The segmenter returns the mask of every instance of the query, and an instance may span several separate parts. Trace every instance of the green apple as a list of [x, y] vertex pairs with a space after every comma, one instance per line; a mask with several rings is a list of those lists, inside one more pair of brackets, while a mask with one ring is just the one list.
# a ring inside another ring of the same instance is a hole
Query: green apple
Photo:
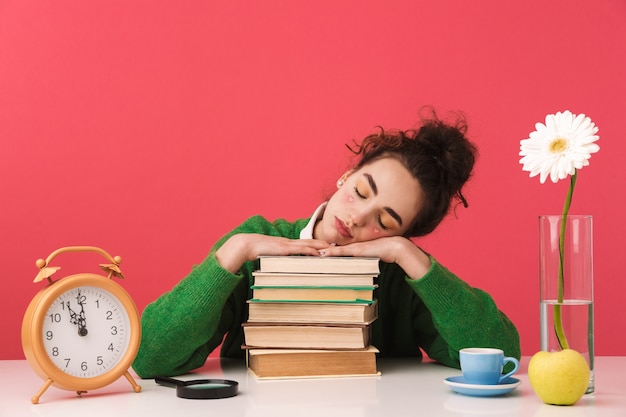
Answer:
[[583, 356], [573, 349], [565, 349], [560, 351], [552, 352], [541, 351], [532, 356], [528, 366], [528, 375], [530, 383], [535, 392], [544, 403], [558, 405], [571, 405], [575, 403], [582, 397], [586, 390], [589, 382], [590, 374], [589, 366]]

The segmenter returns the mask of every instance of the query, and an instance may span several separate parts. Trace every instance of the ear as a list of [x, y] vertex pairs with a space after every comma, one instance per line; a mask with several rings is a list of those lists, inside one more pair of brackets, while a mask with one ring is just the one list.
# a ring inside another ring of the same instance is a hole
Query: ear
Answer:
[[350, 171], [346, 171], [337, 181], [337, 188], [340, 188], [344, 184], [346, 180], [354, 171], [355, 170], [348, 170]]

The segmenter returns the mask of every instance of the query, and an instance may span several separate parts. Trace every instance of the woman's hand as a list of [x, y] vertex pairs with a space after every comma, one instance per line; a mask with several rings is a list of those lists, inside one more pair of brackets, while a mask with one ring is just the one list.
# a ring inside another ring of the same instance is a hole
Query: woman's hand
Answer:
[[354, 243], [342, 246], [330, 246], [319, 251], [322, 256], [346, 256], [379, 257], [383, 262], [390, 263], [396, 263], [403, 269], [410, 278], [415, 280], [421, 278], [427, 273], [430, 268], [431, 264], [429, 257], [422, 251], [409, 239], [399, 236], [391, 236], [368, 241]]
[[329, 244], [325, 241], [313, 239], [290, 239], [282, 237], [278, 237], [259, 234], [236, 234], [231, 237], [217, 250], [216, 255], [218, 261], [222, 267], [232, 273], [237, 273], [245, 261], [251, 261], [262, 255], [305, 255], [320, 256], [320, 251], [329, 247]]

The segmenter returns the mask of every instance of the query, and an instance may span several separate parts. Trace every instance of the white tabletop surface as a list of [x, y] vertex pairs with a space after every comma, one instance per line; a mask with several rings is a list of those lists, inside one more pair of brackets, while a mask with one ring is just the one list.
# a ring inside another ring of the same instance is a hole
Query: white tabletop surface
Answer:
[[233, 379], [239, 382], [239, 393], [236, 397], [212, 400], [192, 400], [177, 398], [174, 389], [156, 385], [153, 380], [138, 380], [143, 392], [135, 393], [126, 379], [122, 378], [105, 388], [92, 391], [78, 398], [74, 392], [51, 387], [42, 395], [39, 404], [31, 404], [30, 398], [39, 391], [44, 382], [31, 370], [26, 361], [0, 361], [1, 388], [0, 417], [51, 416], [65, 417], [132, 416], [170, 416], [174, 417], [213, 416], [331, 417], [374, 416], [388, 417], [407, 416], [463, 416], [602, 417], [626, 417], [626, 387], [619, 385], [621, 374], [626, 371], [626, 357], [596, 357], [596, 393], [584, 396], [576, 405], [568, 407], [551, 406], [542, 403], [532, 390], [526, 372], [529, 358], [524, 357], [517, 377], [523, 383], [511, 393], [499, 397], [479, 398], [454, 393], [443, 381], [446, 377], [459, 375], [460, 371], [433, 363], [420, 363], [404, 359], [379, 359], [378, 365], [382, 375], [375, 377], [281, 380], [258, 380], [247, 371], [243, 362], [226, 361], [210, 358], [206, 365], [194, 374], [180, 379], [203, 378]]

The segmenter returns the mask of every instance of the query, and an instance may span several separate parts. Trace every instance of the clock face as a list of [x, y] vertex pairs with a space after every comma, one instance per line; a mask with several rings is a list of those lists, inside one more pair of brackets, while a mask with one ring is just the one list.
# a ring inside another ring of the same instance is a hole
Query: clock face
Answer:
[[56, 367], [66, 374], [80, 378], [90, 378], [99, 376], [109, 371], [122, 359], [128, 348], [131, 336], [130, 320], [128, 314], [121, 301], [106, 290], [95, 286], [79, 286], [64, 292], [53, 301], [44, 317], [42, 336], [45, 352]]

